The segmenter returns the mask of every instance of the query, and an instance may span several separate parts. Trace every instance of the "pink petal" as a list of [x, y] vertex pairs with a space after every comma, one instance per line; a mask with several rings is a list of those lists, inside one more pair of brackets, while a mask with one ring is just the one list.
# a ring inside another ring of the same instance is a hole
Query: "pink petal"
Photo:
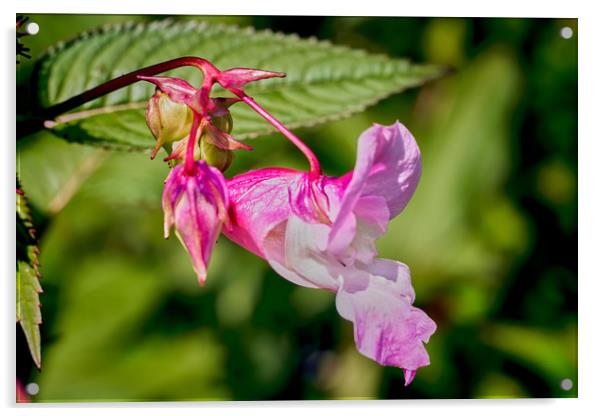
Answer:
[[[253, 170], [231, 178], [227, 183], [231, 208], [229, 212], [230, 224], [224, 228], [223, 232], [230, 239], [260, 257], [265, 258], [264, 247], [264, 240], [275, 227], [286, 220], [292, 214], [292, 209], [289, 203], [289, 187], [295, 186], [304, 174], [294, 170], [279, 168], [269, 168], [265, 169]], [[283, 245], [284, 237], [282, 236], [279, 243]]]
[[406, 206], [413, 194], [418, 184], [421, 174], [421, 157], [419, 148], [412, 134], [403, 124], [397, 122], [391, 126], [382, 126], [376, 125], [362, 134], [359, 139], [358, 160], [356, 167], [363, 160], [372, 161], [370, 173], [363, 189], [362, 195], [377, 195], [386, 199], [391, 218], [396, 217]]
[[213, 117], [220, 117], [228, 114], [229, 112], [228, 108], [232, 105], [236, 103], [241, 102], [241, 99], [237, 97], [216, 97], [210, 99], [207, 110]]
[[[355, 167], [350, 180], [347, 176], [340, 179], [341, 182], [348, 182], [331, 232], [329, 248], [335, 252], [340, 252], [343, 245], [351, 239], [350, 234], [352, 230], [353, 216], [360, 198], [369, 196], [382, 198], [386, 204], [389, 211], [389, 217], [393, 218], [405, 207], [417, 186], [421, 173], [420, 151], [412, 135], [400, 122], [390, 126], [375, 125], [362, 133], [358, 141], [358, 153]], [[378, 224], [382, 225], [382, 221], [378, 220]]]
[[205, 138], [208, 142], [221, 149], [228, 150], [236, 150], [241, 149], [252, 150], [252, 147], [237, 141], [229, 134], [219, 129], [211, 124], [206, 125], [207, 131]]
[[[392, 263], [382, 263], [375, 267], [370, 266], [365, 269], [370, 276], [368, 288], [361, 290], [349, 290], [343, 286], [337, 292], [336, 306], [341, 316], [353, 322], [356, 346], [361, 353], [382, 365], [394, 366], [412, 371], [429, 364], [429, 358], [424, 345], [436, 329], [435, 323], [421, 310], [412, 306], [413, 290], [409, 292], [407, 285], [409, 281], [402, 277], [408, 272], [406, 267], [398, 263], [399, 267], [396, 280], [391, 280]], [[406, 383], [410, 383], [413, 376], [411, 372], [406, 374]], [[389, 268], [387, 277], [376, 274]]]

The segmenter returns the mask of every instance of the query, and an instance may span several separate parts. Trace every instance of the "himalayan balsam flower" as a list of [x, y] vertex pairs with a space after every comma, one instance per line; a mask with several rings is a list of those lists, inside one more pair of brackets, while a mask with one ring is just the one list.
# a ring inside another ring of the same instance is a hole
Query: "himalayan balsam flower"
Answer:
[[435, 323], [421, 310], [412, 305], [415, 296], [408, 267], [397, 261], [376, 258], [375, 240], [385, 232], [389, 221], [403, 210], [417, 186], [421, 173], [420, 151], [412, 135], [403, 125], [397, 123], [388, 127], [376, 125], [364, 132], [359, 138], [357, 159], [354, 171], [339, 178], [330, 177], [286, 169], [268, 168], [248, 172], [234, 177], [227, 182], [230, 201], [230, 221], [223, 231], [227, 237], [266, 260], [277, 273], [293, 283], [310, 288], [319, 288], [336, 292], [336, 307], [342, 317], [353, 322], [356, 346], [361, 353], [383, 365], [397, 366], [403, 369], [407, 385], [411, 382], [418, 368], [429, 364], [429, 358], [424, 346], [436, 329]]
[[[375, 240], [384, 234], [390, 221], [404, 209], [416, 188], [421, 174], [420, 151], [411, 133], [400, 123], [389, 126], [374, 125], [360, 136], [355, 170], [339, 178], [322, 175], [318, 159], [305, 144], [243, 91], [248, 82], [285, 75], [281, 73], [243, 68], [221, 71], [202, 58], [182, 58], [203, 72], [202, 86], [197, 90], [183, 80], [167, 77], [138, 77], [156, 85], [159, 91], [149, 104], [147, 119], [159, 147], [175, 139], [189, 128], [187, 136], [173, 143], [171, 155], [166, 159], [185, 162], [173, 168], [166, 182], [163, 198], [166, 238], [172, 225], [192, 258], [193, 266], [202, 284], [205, 280], [207, 264], [221, 228], [228, 238], [266, 260], [277, 273], [291, 282], [305, 287], [325, 289], [336, 293], [336, 307], [340, 315], [353, 323], [355, 343], [361, 353], [381, 364], [403, 368], [407, 386], [413, 380], [417, 369], [430, 363], [424, 345], [436, 329], [435, 323], [421, 310], [413, 306], [415, 296], [408, 266], [397, 261], [377, 258]], [[250, 171], [226, 181], [219, 170], [207, 164], [217, 148], [217, 166], [225, 170], [231, 158], [230, 151], [247, 147], [229, 135], [233, 124], [227, 106], [240, 101], [248, 105], [286, 136], [308, 159], [311, 171], [303, 172], [281, 168], [269, 168]], [[216, 82], [237, 98], [210, 98], [210, 91]], [[179, 123], [164, 116], [166, 112], [178, 114]]]
[[227, 190], [224, 177], [218, 169], [208, 165], [205, 161], [196, 161], [194, 167], [194, 173], [190, 176], [185, 170], [185, 165], [181, 164], [174, 167], [167, 178], [164, 190], [162, 203], [165, 215], [164, 220], [164, 228], [165, 238], [169, 237], [170, 228], [175, 225], [177, 236], [186, 248], [192, 259], [193, 267], [201, 284], [205, 282], [208, 263], [214, 246], [219, 235], [222, 225], [227, 219], [227, 211], [229, 206]]

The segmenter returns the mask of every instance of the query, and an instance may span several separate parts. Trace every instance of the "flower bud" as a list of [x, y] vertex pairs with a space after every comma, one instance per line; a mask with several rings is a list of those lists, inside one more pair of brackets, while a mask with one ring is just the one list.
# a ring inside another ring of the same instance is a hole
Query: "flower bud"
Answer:
[[231, 150], [221, 148], [213, 144], [212, 136], [223, 133], [228, 134], [232, 131], [233, 125], [233, 120], [231, 115], [226, 106], [218, 104], [212, 114], [211, 125], [201, 136], [200, 149], [201, 159], [205, 160], [210, 165], [215, 167], [223, 172], [230, 166], [233, 158], [233, 154]]
[[200, 148], [201, 154], [201, 158], [207, 162], [210, 165], [218, 169], [223, 172], [229, 167], [232, 161], [233, 157], [233, 151], [221, 149], [205, 140], [201, 140]]
[[213, 126], [226, 133], [231, 133], [233, 126], [233, 119], [230, 112], [226, 109], [224, 113], [217, 115], [212, 118], [212, 122]]
[[152, 152], [151, 157], [153, 160], [160, 148], [165, 144], [170, 143], [183, 138], [189, 133], [192, 123], [193, 114], [189, 107], [184, 104], [177, 103], [171, 100], [167, 94], [158, 90], [149, 101], [145, 115], [147, 124], [156, 140], [156, 144]]
[[226, 221], [229, 204], [228, 194], [224, 177], [217, 169], [207, 165], [204, 161], [196, 161], [194, 167], [194, 174], [188, 174], [184, 165], [177, 165], [171, 171], [166, 181], [162, 203], [165, 215], [164, 225], [165, 237], [168, 238], [171, 227], [175, 226], [177, 235], [191, 257], [193, 267], [201, 284], [205, 281], [208, 263], [214, 246], [222, 228], [222, 224]]
[[[233, 158], [233, 154], [231, 150], [223, 149], [216, 146], [210, 142], [212, 140], [206, 140], [207, 135], [212, 134], [212, 133], [208, 131], [202, 135], [200, 146], [201, 158], [211, 165], [223, 172], [230, 166]], [[223, 109], [223, 111], [219, 112], [220, 115], [212, 117], [212, 125], [221, 132], [230, 133], [233, 127], [233, 120], [231, 114], [227, 109]]]

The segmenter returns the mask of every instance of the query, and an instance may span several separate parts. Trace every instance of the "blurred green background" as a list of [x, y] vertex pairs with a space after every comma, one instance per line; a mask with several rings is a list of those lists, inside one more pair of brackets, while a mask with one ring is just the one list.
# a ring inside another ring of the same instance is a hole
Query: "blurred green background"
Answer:
[[[198, 286], [187, 255], [176, 239], [163, 240], [160, 197], [167, 167], [147, 154], [113, 153], [62, 141], [44, 132], [17, 142], [17, 166], [34, 211], [34, 221], [41, 239], [43, 371], [34, 370], [21, 329], [17, 328], [17, 374], [22, 381], [40, 385], [34, 401], [267, 400], [271, 399], [577, 397], [577, 20], [571, 19], [374, 18], [213, 16], [187, 17], [301, 34], [420, 62], [444, 64], [456, 69], [450, 76], [387, 99], [360, 115], [297, 132], [316, 151], [327, 174], [340, 175], [354, 167], [357, 136], [374, 122], [391, 125], [398, 118], [415, 134], [423, 153], [423, 177], [413, 200], [378, 243], [381, 256], [405, 262], [411, 267], [417, 302], [438, 324], [438, 329], [427, 346], [432, 364], [420, 370], [411, 386], [404, 388], [402, 370], [381, 367], [355, 350], [351, 323], [338, 316], [331, 293], [294, 286], [274, 273], [263, 261], [221, 237], [213, 256], [206, 287]], [[155, 20], [166, 16], [28, 15], [40, 25], [40, 34], [23, 39], [35, 60], [50, 45], [102, 24], [130, 20]], [[238, 156], [228, 175], [267, 165], [305, 168], [304, 159], [281, 137], [274, 135], [252, 140], [255, 152]], [[18, 91], [28, 84], [33, 60], [22, 59], [17, 72]], [[563, 27], [570, 27], [574, 34], [568, 40], [559, 34]]]

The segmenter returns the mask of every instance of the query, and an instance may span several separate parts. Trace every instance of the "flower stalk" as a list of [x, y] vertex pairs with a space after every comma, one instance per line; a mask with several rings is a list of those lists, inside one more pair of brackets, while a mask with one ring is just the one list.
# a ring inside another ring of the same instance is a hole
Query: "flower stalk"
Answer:
[[203, 123], [196, 115], [193, 119], [192, 126], [189, 134], [189, 138], [186, 151], [185, 165], [185, 169], [186, 173], [190, 176], [194, 176], [195, 166], [195, 162], [194, 153], [196, 142], [196, 140], [199, 128], [203, 131]]
[[[249, 82], [274, 77], [285, 77], [285, 73], [239, 68], [221, 71], [208, 61], [198, 57], [187, 56], [170, 60], [133, 71], [111, 80], [60, 103], [42, 110], [40, 114], [42, 120], [53, 119], [88, 102], [144, 79], [179, 67], [190, 66], [197, 68], [203, 73], [203, 81], [197, 95], [197, 109], [201, 117], [209, 122], [210, 118], [208, 111], [211, 106], [210, 93], [212, 86], [217, 83], [238, 97], [279, 131], [301, 151], [308, 160], [312, 177], [318, 177], [321, 171], [318, 159], [304, 142], [295, 135], [271, 114], [244, 92], [243, 85]], [[194, 153], [194, 146], [190, 143], [187, 149], [187, 161], [189, 155]], [[187, 173], [192, 170], [193, 162], [187, 162]], [[197, 119], [197, 133], [199, 126], [203, 132], [203, 123]], [[193, 140], [193, 128], [189, 137]]]
[[243, 93], [239, 96], [242, 100], [245, 103], [270, 123], [279, 131], [301, 151], [307, 159], [310, 165], [310, 175], [315, 178], [319, 177], [321, 170], [318, 159], [308, 146], [280, 122], [262, 107], [251, 97]]

